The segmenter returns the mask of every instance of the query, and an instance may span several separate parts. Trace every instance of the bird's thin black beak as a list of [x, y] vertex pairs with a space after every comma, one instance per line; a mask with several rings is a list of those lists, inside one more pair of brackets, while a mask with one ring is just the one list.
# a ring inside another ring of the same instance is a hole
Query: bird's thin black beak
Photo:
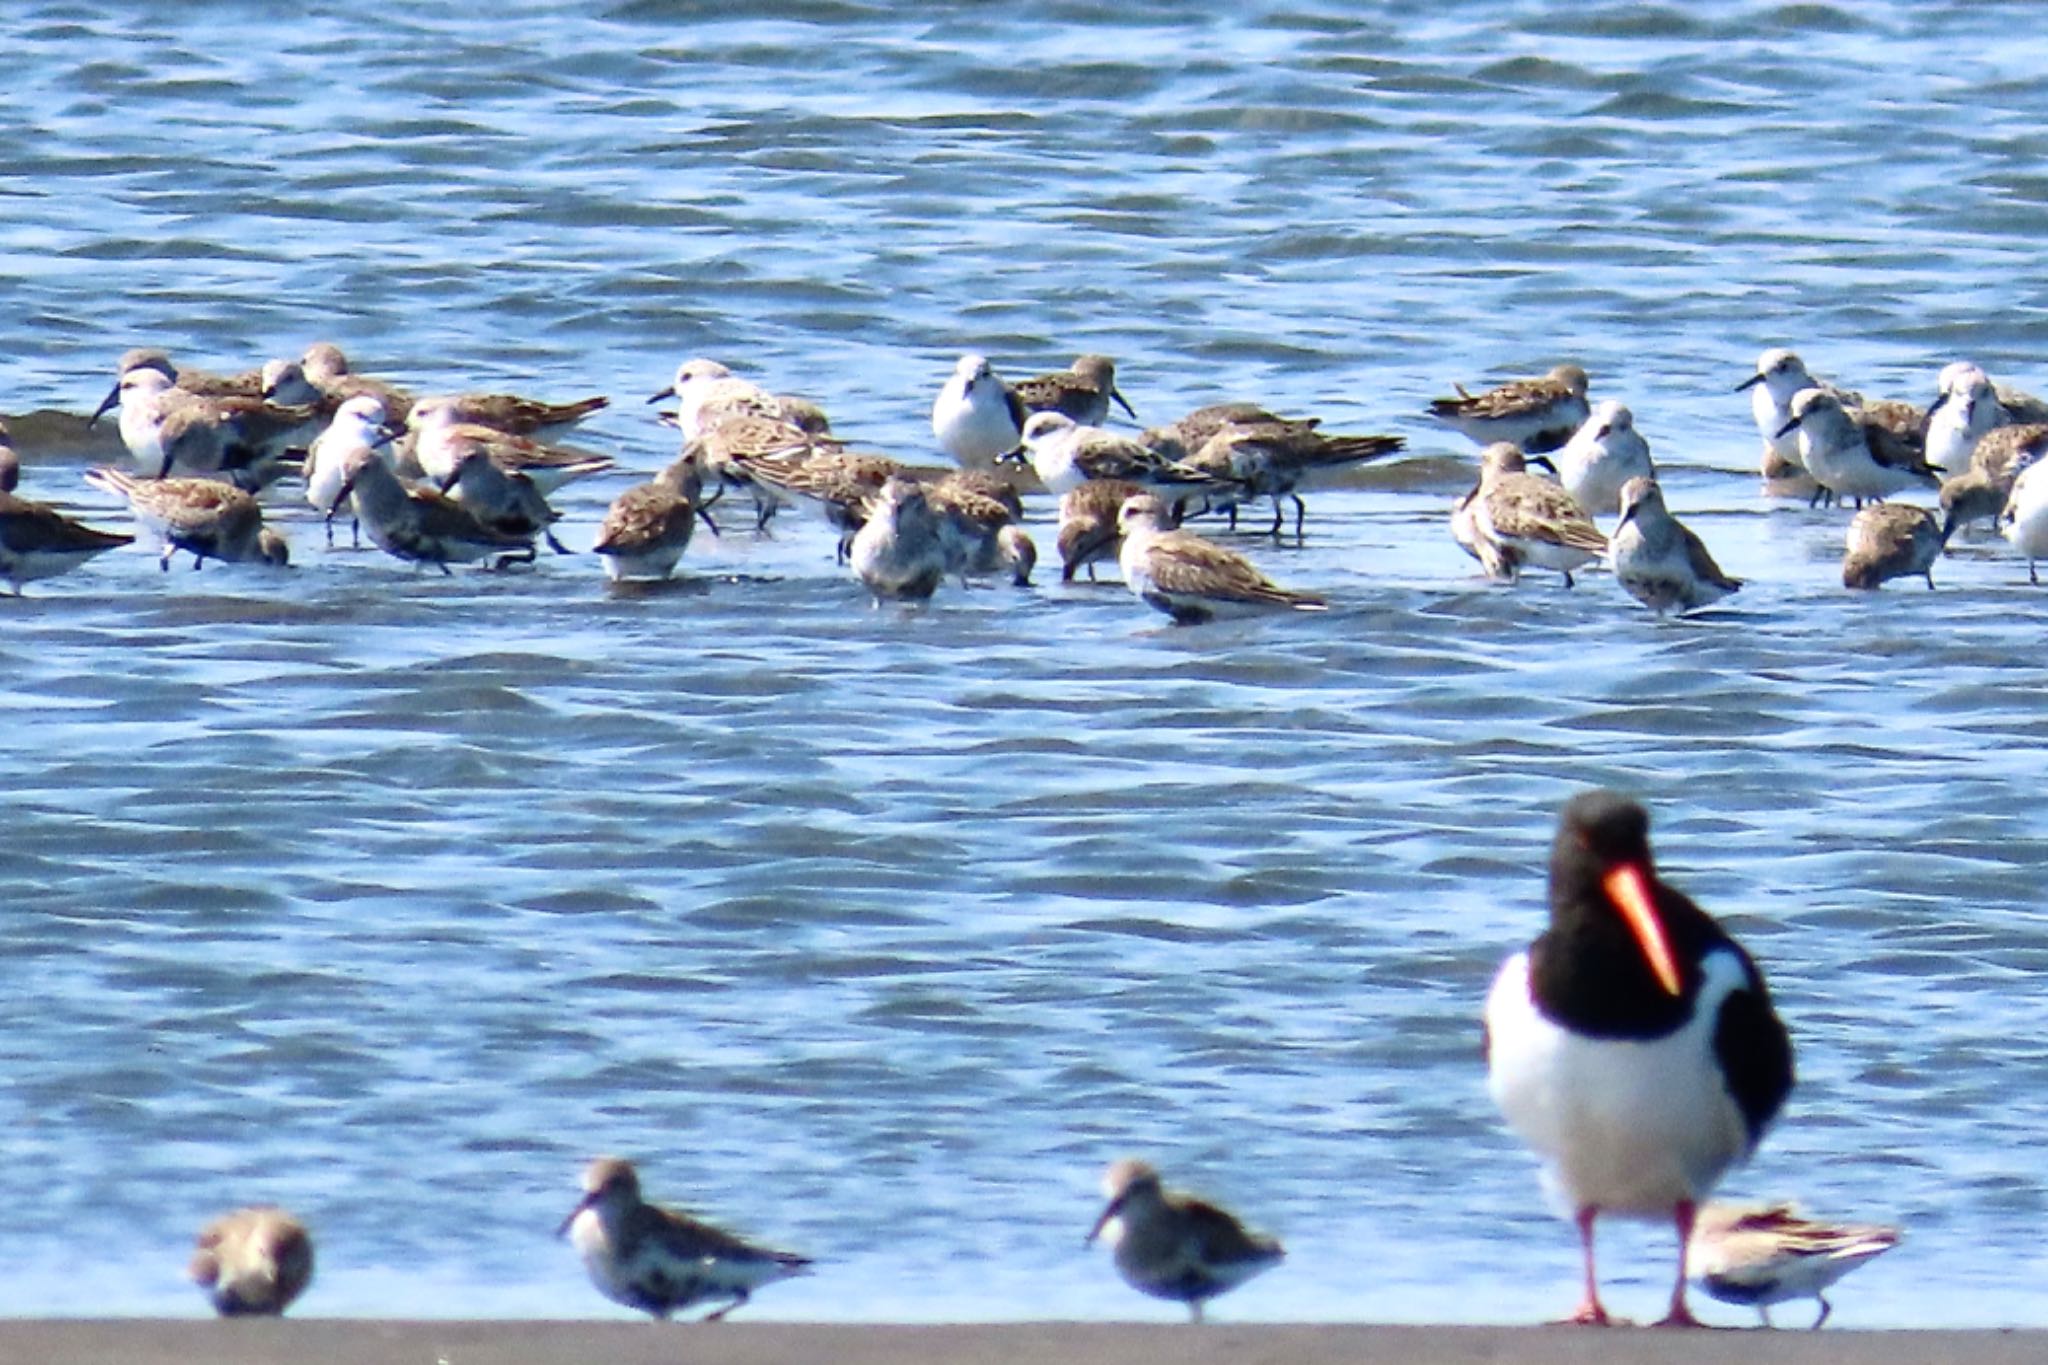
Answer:
[[1760, 372], [1753, 375], [1735, 387], [1734, 392], [1741, 392], [1747, 390], [1764, 381], [1765, 376]]
[[448, 475], [437, 481], [436, 485], [443, 494], [447, 494], [459, 481], [459, 468], [451, 471]]
[[392, 424], [379, 428], [377, 435], [368, 444], [373, 448], [387, 445], [395, 441], [405, 434], [407, 428], [401, 424]]
[[1110, 396], [1134, 421], [1138, 420], [1135, 411], [1116, 387], [1111, 387]]
[[1558, 471], [1554, 462], [1548, 455], [1542, 454], [1525, 456], [1525, 464], [1539, 467], [1554, 476], [1558, 476]]
[[555, 1235], [559, 1238], [566, 1237], [578, 1216], [595, 1204], [598, 1196], [594, 1193], [586, 1195], [570, 1212], [558, 1227]]
[[673, 383], [649, 397], [645, 402], [652, 404], [667, 398], [677, 397]]
[[1111, 1220], [1119, 1214], [1127, 1196], [1121, 1195], [1107, 1203], [1084, 1240], [1084, 1246], [1092, 1244]]
[[1029, 458], [1025, 447], [1020, 446], [995, 457], [994, 464], [1027, 464]]
[[118, 404], [120, 396], [120, 384], [117, 382], [110, 391], [85, 424], [87, 429], [92, 429], [103, 415]]
[[1792, 418], [1774, 433], [1773, 439], [1782, 438], [1797, 429], [1800, 425], [1800, 418]]

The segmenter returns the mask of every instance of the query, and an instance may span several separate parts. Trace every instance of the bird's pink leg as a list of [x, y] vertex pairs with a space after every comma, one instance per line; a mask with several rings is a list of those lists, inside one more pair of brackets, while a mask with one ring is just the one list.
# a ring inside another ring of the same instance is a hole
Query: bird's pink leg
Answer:
[[1705, 1325], [1692, 1315], [1686, 1302], [1687, 1268], [1689, 1245], [1696, 1214], [1696, 1204], [1690, 1200], [1681, 1200], [1674, 1207], [1674, 1222], [1678, 1240], [1678, 1258], [1677, 1277], [1668, 1314], [1655, 1325], [1662, 1327], [1701, 1327]]
[[1579, 1210], [1575, 1219], [1581, 1237], [1584, 1269], [1584, 1298], [1577, 1310], [1563, 1322], [1570, 1324], [1606, 1326], [1611, 1321], [1599, 1300], [1595, 1264], [1594, 1241], [1594, 1223], [1598, 1211], [1596, 1207], [1589, 1206]]

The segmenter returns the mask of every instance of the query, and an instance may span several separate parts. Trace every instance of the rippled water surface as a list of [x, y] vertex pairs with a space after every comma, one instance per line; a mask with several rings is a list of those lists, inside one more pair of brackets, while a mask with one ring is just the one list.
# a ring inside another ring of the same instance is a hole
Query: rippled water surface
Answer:
[[[817, 3], [677, 6], [15, 6], [0, 111], [0, 410], [90, 410], [131, 344], [226, 369], [335, 339], [365, 368], [414, 385], [615, 396], [577, 440], [648, 471], [673, 453], [641, 401], [693, 353], [821, 400], [863, 445], [929, 461], [929, 399], [963, 349], [1021, 376], [1106, 350], [1144, 418], [1233, 397], [1410, 438], [1414, 461], [1313, 501], [1305, 546], [1237, 541], [1283, 581], [1329, 594], [1327, 615], [1173, 630], [1113, 585], [943, 591], [927, 611], [871, 610], [815, 523], [699, 540], [674, 591], [615, 598], [585, 554], [511, 574], [419, 575], [373, 552], [332, 551], [287, 495], [296, 569], [172, 571], [126, 553], [2, 603], [0, 1049], [5, 1063], [0, 1312], [201, 1313], [179, 1270], [193, 1228], [232, 1202], [282, 1201], [314, 1224], [322, 1263], [308, 1313], [620, 1315], [550, 1236], [591, 1153], [635, 1155], [652, 1192], [821, 1261], [748, 1311], [813, 1318], [1169, 1317], [1082, 1248], [1101, 1162], [1137, 1150], [1288, 1240], [1290, 1262], [1218, 1307], [1239, 1318], [1536, 1319], [1571, 1302], [1577, 1254], [1485, 1097], [1476, 1016], [1493, 969], [1541, 924], [1542, 863], [1559, 802], [1595, 782], [1647, 797], [1668, 873], [1732, 923], [1768, 970], [1798, 1045], [1801, 1086], [1760, 1156], [1728, 1189], [1907, 1225], [1908, 1243], [1839, 1291], [1843, 1323], [2044, 1323], [2040, 1133], [2047, 1124], [2043, 601], [2000, 542], [1969, 539], [1921, 586], [1851, 597], [1837, 586], [1842, 515], [1760, 495], [1742, 379], [1763, 346], [1795, 344], [1822, 374], [1923, 402], [1951, 358], [2040, 387], [2048, 47], [2023, 7], [1956, 3], [1690, 7], [1486, 4], [905, 6]], [[1488, 589], [1444, 532], [1472, 452], [1416, 417], [1431, 394], [1566, 359], [1635, 408], [1679, 509], [1749, 585], [1724, 612], [1659, 624], [1599, 575]], [[1661, 1232], [1618, 1230], [1603, 1242], [1617, 1309], [1653, 1311], [1670, 1261]], [[76, 477], [91, 452], [17, 421], [31, 492], [119, 521]], [[565, 539], [582, 548], [625, 474], [564, 491]]]

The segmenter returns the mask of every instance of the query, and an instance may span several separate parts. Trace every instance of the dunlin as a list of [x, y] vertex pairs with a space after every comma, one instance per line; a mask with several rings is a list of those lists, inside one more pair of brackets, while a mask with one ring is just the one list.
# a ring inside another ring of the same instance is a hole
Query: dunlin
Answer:
[[436, 489], [404, 483], [375, 450], [353, 450], [343, 462], [343, 496], [351, 498], [355, 515], [373, 543], [393, 556], [419, 565], [432, 564], [449, 574], [449, 564], [490, 560], [495, 568], [535, 559], [532, 537], [503, 533], [483, 524], [469, 509]]
[[1623, 484], [1617, 497], [1621, 516], [1610, 542], [1610, 562], [1615, 577], [1625, 591], [1660, 615], [1673, 609], [1682, 612], [1707, 606], [1740, 589], [1742, 582], [1723, 573], [1697, 535], [1674, 518], [1667, 509], [1660, 486], [1651, 478], [1635, 477]]
[[1234, 485], [1228, 501], [1234, 530], [1236, 521], [1236, 499], [1272, 498], [1274, 518], [1268, 534], [1279, 537], [1284, 523], [1282, 498], [1291, 498], [1296, 509], [1296, 540], [1302, 537], [1306, 506], [1299, 492], [1302, 487], [1337, 470], [1384, 457], [1404, 448], [1401, 437], [1323, 435], [1309, 422], [1275, 419], [1262, 421], [1230, 421], [1215, 430], [1193, 456], [1184, 462], [1185, 466], [1209, 475], [1223, 485]]
[[815, 507], [840, 534], [837, 562], [845, 562], [853, 538], [866, 519], [868, 503], [891, 478], [906, 473], [904, 465], [886, 457], [834, 449], [805, 448], [810, 452], [757, 457], [737, 456], [731, 462], [758, 494], [764, 492], [777, 500], [785, 496]]
[[2048, 425], [2028, 423], [1997, 427], [1977, 441], [1968, 470], [1943, 481], [1939, 497], [1944, 516], [1942, 533], [1945, 540], [1961, 527], [1976, 520], [1995, 521], [2005, 506], [2019, 471], [2048, 452]]
[[1815, 378], [1797, 354], [1785, 348], [1770, 348], [1760, 354], [1754, 373], [1735, 388], [1735, 392], [1751, 391], [1752, 415], [1763, 442], [1761, 473], [1767, 481], [1795, 479], [1805, 472], [1797, 441], [1786, 427], [1792, 420], [1792, 401], [1803, 390], [1816, 389], [1832, 394], [1842, 405], [1853, 407], [1863, 401], [1861, 395]]
[[559, 1228], [581, 1255], [593, 1284], [610, 1299], [661, 1319], [700, 1303], [726, 1301], [702, 1320], [715, 1322], [747, 1302], [754, 1291], [770, 1283], [803, 1273], [812, 1263], [805, 1257], [756, 1246], [690, 1216], [643, 1201], [635, 1167], [625, 1160], [606, 1156], [590, 1163], [583, 1176], [584, 1197]]
[[1202, 1323], [1205, 1302], [1278, 1265], [1286, 1254], [1278, 1240], [1249, 1233], [1236, 1217], [1215, 1205], [1180, 1191], [1164, 1189], [1157, 1171], [1143, 1160], [1121, 1159], [1109, 1165], [1101, 1181], [1107, 1203], [1083, 1243], [1092, 1243], [1098, 1236], [1110, 1244], [1117, 1271], [1127, 1284], [1148, 1295], [1187, 1304], [1192, 1322]]
[[[329, 546], [333, 543], [332, 521], [345, 500], [343, 489], [346, 478], [343, 467], [353, 451], [380, 449], [394, 436], [382, 400], [373, 394], [362, 394], [345, 401], [335, 412], [326, 430], [312, 442], [304, 465], [308, 503], [323, 516]], [[359, 545], [360, 527], [356, 528], [354, 542]]]
[[926, 485], [927, 502], [940, 521], [941, 538], [949, 571], [959, 576], [964, 586], [969, 578], [1003, 574], [1016, 586], [1028, 586], [1037, 558], [1036, 545], [1018, 522], [1015, 504], [976, 486], [978, 481], [954, 473]]
[[1156, 487], [1194, 487], [1215, 485], [1214, 478], [1162, 457], [1135, 440], [1092, 426], [1080, 425], [1060, 412], [1036, 412], [1024, 425], [1021, 450], [1004, 455], [1004, 462], [1022, 462], [1027, 459], [1048, 491], [1061, 496], [1088, 479], [1119, 479]]
[[1587, 419], [1553, 458], [1559, 482], [1590, 513], [1598, 517], [1616, 511], [1623, 484], [1638, 478], [1655, 480], [1655, 471], [1648, 442], [1635, 427], [1632, 411], [1620, 402], [1609, 400], [1596, 404]]
[[226, 478], [249, 491], [258, 491], [278, 476], [285, 450], [306, 440], [318, 429], [318, 416], [312, 408], [280, 408], [257, 398], [207, 398], [179, 390], [159, 369], [141, 365], [122, 375], [114, 396], [120, 407], [119, 430], [139, 472], [153, 478], [173, 475]]
[[283, 1210], [269, 1205], [238, 1209], [211, 1222], [199, 1235], [188, 1275], [205, 1290], [220, 1316], [281, 1315], [306, 1288], [315, 1270], [311, 1237], [301, 1222]]
[[1715, 1203], [1699, 1209], [1690, 1244], [1690, 1268], [1699, 1285], [1712, 1297], [1728, 1303], [1756, 1307], [1764, 1326], [1770, 1326], [1770, 1305], [1812, 1297], [1821, 1307], [1812, 1329], [1821, 1328], [1832, 1312], [1824, 1292], [1847, 1273], [1897, 1245], [1902, 1238], [1897, 1228], [1877, 1225], [1826, 1223], [1807, 1219], [1792, 1205], [1746, 1206]]
[[1245, 556], [1193, 533], [1172, 528], [1168, 506], [1155, 494], [1143, 494], [1124, 500], [1119, 513], [1119, 564], [1127, 586], [1140, 600], [1171, 617], [1176, 624], [1197, 624], [1220, 618], [1279, 610], [1324, 610], [1327, 604], [1320, 597], [1279, 587], [1261, 573]]
[[962, 355], [934, 402], [931, 417], [932, 430], [941, 449], [963, 467], [984, 468], [992, 464], [996, 458], [1018, 447], [1030, 411], [1008, 385], [995, 375], [987, 358], [974, 354]]
[[717, 485], [704, 507], [717, 502], [727, 488], [742, 487], [750, 491], [755, 501], [757, 530], [764, 529], [783, 503], [772, 488], [756, 483], [748, 472], [749, 462], [778, 461], [801, 463], [822, 452], [844, 450], [843, 445], [830, 437], [815, 435], [780, 417], [743, 409], [724, 409], [713, 412], [703, 424], [700, 432], [685, 439], [683, 453], [696, 461], [704, 477]]
[[933, 595], [948, 567], [941, 522], [920, 484], [903, 476], [888, 479], [869, 504], [864, 524], [851, 542], [849, 557], [854, 572], [868, 588], [878, 606], [885, 600], [924, 600]]
[[167, 571], [176, 550], [192, 553], [196, 571], [208, 556], [225, 562], [259, 561], [281, 567], [289, 563], [288, 547], [282, 537], [264, 525], [262, 511], [253, 495], [229, 484], [198, 478], [142, 479], [117, 469], [95, 468], [84, 476], [91, 485], [125, 499], [141, 525], [161, 541], [160, 566]]
[[1095, 581], [1095, 562], [1116, 559], [1120, 546], [1119, 514], [1124, 502], [1147, 491], [1141, 486], [1124, 480], [1100, 479], [1085, 481], [1061, 496], [1056, 540], [1062, 559], [1062, 581], [1071, 582], [1079, 568], [1087, 567], [1090, 581]]
[[558, 554], [570, 553], [551, 531], [560, 514], [550, 506], [532, 478], [524, 472], [508, 472], [499, 466], [485, 449], [471, 447], [460, 456], [450, 478], [444, 482], [441, 489], [493, 531], [530, 540], [538, 535]]
[[26, 583], [67, 573], [96, 555], [132, 542], [132, 536], [95, 529], [65, 516], [46, 505], [18, 497], [19, 465], [4, 422], [0, 422], [0, 577], [18, 597]]
[[247, 371], [231, 375], [219, 375], [174, 364], [166, 352], [158, 348], [143, 347], [130, 349], [121, 356], [116, 366], [116, 381], [94, 416], [102, 415], [118, 402], [119, 380], [132, 371], [145, 368], [156, 370], [184, 393], [210, 398], [254, 398], [260, 395], [262, 384], [260, 371]]
[[2048, 460], [2037, 460], [2021, 468], [2014, 479], [2007, 501], [1998, 518], [1998, 525], [2005, 538], [2028, 559], [2029, 582], [2038, 585], [2036, 559], [2048, 556], [2048, 471]]
[[1551, 855], [1548, 930], [1503, 966], [1485, 1004], [1485, 1030], [1490, 1092], [1510, 1125], [1541, 1159], [1545, 1186], [1573, 1216], [1584, 1255], [1584, 1298], [1572, 1320], [1605, 1325], [1594, 1260], [1594, 1223], [1598, 1215], [1674, 1220], [1679, 1262], [1665, 1325], [1697, 1325], [1686, 1304], [1687, 1252], [1698, 1207], [1728, 1169], [1749, 1157], [1794, 1084], [1791, 1044], [1754, 961], [1708, 914], [1655, 873], [1648, 840], [1649, 816], [1642, 806], [1613, 792], [1591, 790], [1566, 804]]
[[1808, 389], [1793, 397], [1790, 417], [1779, 435], [1797, 434], [1801, 462], [1818, 486], [1814, 499], [1831, 504], [1839, 498], [1854, 498], [1859, 508], [1867, 500], [1878, 500], [1917, 485], [1939, 488], [1940, 478], [1893, 422], [1868, 415], [1869, 407], [1845, 408], [1839, 399], [1824, 390]]
[[407, 391], [381, 380], [354, 373], [341, 349], [333, 343], [321, 342], [309, 346], [298, 362], [301, 378], [322, 396], [323, 405], [331, 409], [355, 397], [367, 394], [380, 399], [391, 422], [402, 423], [408, 420], [414, 399]]
[[1877, 504], [1859, 510], [1848, 527], [1841, 577], [1846, 588], [1875, 589], [1891, 578], [1915, 575], [1924, 576], [1930, 590], [1934, 587], [1931, 570], [1943, 551], [1945, 540], [1936, 517], [1925, 509], [1903, 505]]
[[1460, 513], [1465, 517], [1463, 532], [1474, 542], [1467, 547], [1479, 557], [1489, 576], [1497, 581], [1516, 582], [1522, 569], [1531, 565], [1561, 572], [1566, 588], [1573, 585], [1572, 571], [1607, 553], [1607, 541], [1578, 502], [1561, 485], [1527, 472], [1522, 450], [1507, 442], [1497, 442], [1483, 451], [1480, 484], [1453, 513], [1453, 535], [1460, 534]]
[[1515, 380], [1475, 396], [1459, 385], [1456, 397], [1434, 399], [1429, 412], [1439, 422], [1454, 429], [1481, 446], [1508, 441], [1533, 454], [1558, 449], [1589, 417], [1587, 373], [1575, 364], [1558, 365], [1541, 378]]
[[1169, 460], [1183, 461], [1202, 448], [1224, 427], [1234, 425], [1255, 426], [1282, 425], [1296, 432], [1315, 430], [1320, 424], [1319, 419], [1286, 419], [1250, 402], [1227, 402], [1199, 407], [1171, 423], [1143, 431], [1138, 438], [1140, 442]]
[[1086, 354], [1076, 358], [1067, 371], [1054, 372], [1018, 381], [1012, 387], [1018, 400], [1032, 413], [1059, 412], [1080, 426], [1099, 427], [1108, 419], [1112, 400], [1134, 419], [1136, 415], [1115, 385], [1115, 364], [1109, 357], [1097, 354]]
[[599, 528], [592, 550], [603, 557], [608, 578], [615, 582], [668, 579], [691, 540], [697, 515], [696, 500], [701, 491], [701, 479], [693, 461], [681, 456], [650, 481], [628, 488], [612, 502]]
[[462, 458], [474, 450], [483, 453], [506, 474], [525, 475], [543, 494], [551, 493], [570, 480], [615, 468], [615, 462], [608, 456], [588, 454], [545, 445], [531, 439], [459, 419], [457, 400], [445, 396], [420, 399], [411, 409], [408, 425], [414, 436], [414, 456], [427, 477], [440, 485], [451, 481]]

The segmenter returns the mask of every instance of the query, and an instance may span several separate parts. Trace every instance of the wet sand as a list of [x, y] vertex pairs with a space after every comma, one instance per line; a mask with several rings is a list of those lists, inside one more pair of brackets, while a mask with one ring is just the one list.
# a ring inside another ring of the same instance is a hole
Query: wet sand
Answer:
[[18, 1321], [0, 1326], [0, 1363], [167, 1365], [334, 1365], [610, 1365], [783, 1365], [816, 1360], [838, 1365], [1154, 1365], [1169, 1358], [1177, 1365], [1610, 1365], [1650, 1361], [1675, 1365], [2018, 1365], [2048, 1359], [2048, 1332], [1956, 1332], [1654, 1331], [1337, 1325], [1181, 1325], [1083, 1324], [866, 1325], [747, 1323], [698, 1325], [621, 1322], [391, 1321], [306, 1319], [281, 1321]]

